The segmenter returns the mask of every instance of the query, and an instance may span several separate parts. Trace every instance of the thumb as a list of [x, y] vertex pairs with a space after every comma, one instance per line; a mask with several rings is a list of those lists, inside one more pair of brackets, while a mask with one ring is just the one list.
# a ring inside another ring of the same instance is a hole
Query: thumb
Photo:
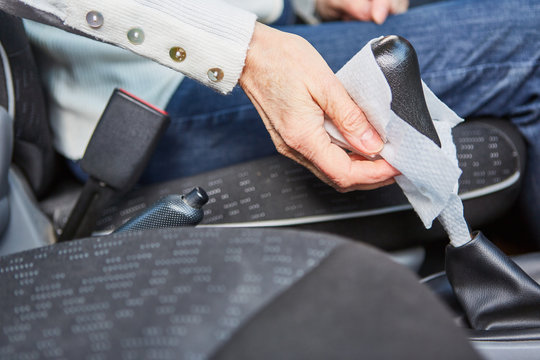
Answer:
[[323, 111], [331, 118], [334, 124], [349, 143], [360, 152], [367, 155], [371, 155], [379, 153], [382, 149], [384, 144], [377, 132], [368, 121], [365, 115], [355, 102], [351, 98], [341, 83], [336, 79], [336, 84], [332, 87], [333, 89], [327, 93], [328, 97], [324, 103]]

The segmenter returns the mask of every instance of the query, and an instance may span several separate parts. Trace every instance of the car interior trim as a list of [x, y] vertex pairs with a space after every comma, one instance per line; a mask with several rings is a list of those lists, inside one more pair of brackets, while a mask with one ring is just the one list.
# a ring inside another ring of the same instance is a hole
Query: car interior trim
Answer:
[[0, 43], [0, 56], [5, 75], [8, 102], [7, 107], [8, 105], [7, 111], [11, 118], [11, 119], [15, 119], [15, 95], [11, 70], [8, 57], [4, 47]]
[[[342, 220], [360, 217], [365, 217], [391, 213], [413, 209], [411, 205], [406, 205], [391, 206], [378, 209], [326, 215], [316, 216], [302, 217], [290, 219], [259, 221], [235, 223], [213, 224], [206, 224], [200, 225], [197, 227], [273, 227], [288, 226], [321, 222]], [[518, 171], [505, 180], [499, 183], [484, 187], [484, 188], [460, 194], [461, 200], [466, 200], [488, 195], [505, 189], [515, 184], [520, 178], [520, 171]]]

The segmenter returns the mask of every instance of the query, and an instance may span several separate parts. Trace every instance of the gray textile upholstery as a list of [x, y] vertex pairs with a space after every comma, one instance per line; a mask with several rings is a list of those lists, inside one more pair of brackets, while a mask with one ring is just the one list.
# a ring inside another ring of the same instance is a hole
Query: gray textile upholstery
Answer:
[[249, 316], [315, 266], [341, 241], [311, 234], [297, 234], [243, 230], [218, 230], [192, 231], [182, 230], [140, 233], [127, 233], [103, 238], [81, 240], [22, 253], [0, 259], [0, 282], [3, 288], [0, 302], [2, 306], [0, 344], [0, 359], [45, 357], [74, 359], [83, 354], [92, 355], [107, 354], [107, 358], [203, 359]]
[[[4, 290], [0, 293], [2, 308], [0, 327], [0, 359], [184, 359], [229, 358], [242, 359], [265, 358], [357, 358], [357, 354], [381, 354], [382, 358], [430, 359], [435, 348], [447, 352], [457, 351], [461, 358], [476, 358], [461, 331], [454, 326], [446, 311], [412, 274], [376, 250], [335, 237], [307, 232], [254, 229], [187, 229], [121, 233], [106, 237], [78, 240], [0, 258], [0, 281]], [[244, 348], [261, 342], [267, 345], [263, 354], [244, 353]], [[305, 347], [306, 338], [318, 343], [316, 347]], [[246, 332], [258, 338], [245, 343]], [[430, 352], [423, 351], [422, 342], [429, 342]], [[373, 352], [381, 343], [387, 351]], [[326, 338], [320, 336], [320, 331], [335, 334]], [[324, 348], [318, 357], [312, 351]], [[284, 318], [291, 323], [282, 327]], [[378, 343], [371, 341], [375, 337], [381, 339]]]
[[419, 284], [414, 276], [399, 265], [391, 262], [381, 253], [372, 249], [352, 243], [346, 243], [339, 246], [314, 269], [276, 299], [262, 309], [234, 334], [216, 353], [212, 360], [254, 359], [263, 360], [305, 359], [316, 360], [339, 359], [414, 359], [439, 360], [478, 359], [464, 338], [463, 334], [447, 316], [447, 312], [424, 287]]

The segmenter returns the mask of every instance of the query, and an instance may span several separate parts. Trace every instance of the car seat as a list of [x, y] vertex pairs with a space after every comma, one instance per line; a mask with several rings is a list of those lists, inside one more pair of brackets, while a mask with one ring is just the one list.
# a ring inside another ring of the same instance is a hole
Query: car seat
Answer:
[[[198, 185], [209, 191], [211, 198], [205, 209], [204, 226], [284, 226], [333, 233], [367, 241], [386, 249], [403, 249], [443, 235], [441, 227], [436, 225], [434, 231], [425, 232], [397, 185], [371, 191], [338, 194], [297, 164], [278, 155], [183, 179], [138, 189], [106, 209], [95, 229], [100, 232], [109, 232], [127, 221], [136, 214], [137, 210], [144, 209], [166, 194], [183, 193]], [[503, 213], [510, 207], [518, 193], [525, 155], [524, 143], [516, 129], [510, 124], [501, 120], [484, 120], [462, 124], [454, 130], [461, 167], [464, 171], [460, 183], [461, 196], [465, 201], [465, 213], [471, 226], [477, 227]], [[22, 53], [28, 60], [13, 69], [15, 79], [28, 78], [34, 81], [39, 78], [20, 19], [3, 13], [2, 18], [2, 38], [8, 39], [10, 48], [25, 50], [12, 52], [12, 62], [17, 62]], [[35, 111], [28, 113], [18, 112], [15, 124], [24, 129], [39, 129], [40, 136], [34, 141], [25, 141], [38, 152], [48, 153], [51, 146], [49, 130], [43, 108], [43, 94], [37, 91], [27, 92], [29, 88], [19, 85], [17, 104], [30, 98], [36, 100]], [[78, 194], [72, 182], [69, 187], [60, 184], [59, 188], [70, 188], [58, 196], [42, 199], [40, 206], [53, 221], [56, 231], [63, 227]], [[35, 195], [43, 195], [43, 191], [54, 176], [56, 169], [48, 160], [50, 155], [34, 158], [31, 168], [26, 161], [15, 161], [29, 180]], [[48, 234], [41, 244], [51, 243], [51, 238]], [[22, 250], [29, 247], [9, 246], [7, 248]], [[23, 135], [30, 139], [33, 135], [25, 131]], [[25, 103], [20, 108], [33, 108]], [[15, 143], [21, 142], [18, 132]], [[36, 83], [31, 88], [40, 88]], [[56, 183], [64, 180], [56, 178]]]
[[[1, 294], [3, 307], [0, 355], [4, 358], [47, 357], [130, 358], [338, 358], [478, 358], [434, 297], [406, 270], [376, 250], [332, 236], [316, 233], [262, 229], [209, 229], [201, 228], [123, 233], [74, 241], [10, 255], [0, 259], [0, 275], [6, 290]], [[4, 111], [2, 118], [10, 120]]]

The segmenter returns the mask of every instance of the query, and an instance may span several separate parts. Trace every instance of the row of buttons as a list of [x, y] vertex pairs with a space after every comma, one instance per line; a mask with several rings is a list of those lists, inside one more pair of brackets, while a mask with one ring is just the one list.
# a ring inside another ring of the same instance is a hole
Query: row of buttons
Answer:
[[[94, 29], [98, 29], [102, 27], [104, 23], [104, 17], [99, 11], [91, 11], [87, 13], [86, 18], [87, 24]], [[144, 31], [140, 28], [132, 28], [127, 32], [127, 37], [130, 42], [135, 45], [139, 45], [143, 43], [145, 39]], [[169, 55], [172, 60], [176, 62], [181, 62], [185, 60], [187, 56], [186, 51], [181, 47], [178, 46], [170, 48]], [[213, 82], [218, 82], [222, 80], [224, 76], [223, 71], [219, 68], [213, 68], [207, 71], [208, 78]]]

